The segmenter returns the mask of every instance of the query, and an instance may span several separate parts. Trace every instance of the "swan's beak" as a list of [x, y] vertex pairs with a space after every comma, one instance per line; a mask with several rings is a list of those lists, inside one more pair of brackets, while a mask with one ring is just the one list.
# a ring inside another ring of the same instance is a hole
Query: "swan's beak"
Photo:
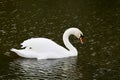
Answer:
[[81, 44], [83, 44], [83, 38], [81, 36], [79, 39]]

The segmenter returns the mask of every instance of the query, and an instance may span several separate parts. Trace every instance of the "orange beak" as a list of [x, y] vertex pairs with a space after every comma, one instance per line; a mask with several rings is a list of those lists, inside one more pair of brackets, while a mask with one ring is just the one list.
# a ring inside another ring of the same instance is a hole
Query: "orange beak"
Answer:
[[84, 38], [80, 37], [80, 43], [83, 44], [83, 39]]

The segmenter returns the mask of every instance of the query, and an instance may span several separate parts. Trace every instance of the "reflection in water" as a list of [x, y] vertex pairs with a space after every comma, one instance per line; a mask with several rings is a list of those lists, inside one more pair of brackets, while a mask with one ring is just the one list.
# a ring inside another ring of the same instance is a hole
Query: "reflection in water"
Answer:
[[[74, 66], [76, 66], [76, 57], [69, 57], [71, 58], [61, 59], [45, 60], [41, 60], [37, 61], [36, 59], [17, 59], [9, 64], [11, 66], [9, 67], [11, 71], [12, 71], [14, 72], [10, 75], [14, 75], [13, 74], [17, 76], [15, 77], [13, 78], [15, 79], [49, 79], [47, 80], [52, 79], [50, 80], [57, 79], [63, 79], [61, 80], [66, 79], [76, 79], [79, 77], [76, 77], [77, 73], [78, 73], [76, 69], [78, 69]], [[71, 74], [72, 72], [72, 76]], [[82, 77], [81, 75], [80, 77]], [[59, 77], [60, 76], [62, 77]]]

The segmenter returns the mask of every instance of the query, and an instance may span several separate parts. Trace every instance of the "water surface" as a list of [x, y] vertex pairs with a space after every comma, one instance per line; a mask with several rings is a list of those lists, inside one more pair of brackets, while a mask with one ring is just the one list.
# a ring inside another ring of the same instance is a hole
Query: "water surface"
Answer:
[[[120, 52], [119, 48], [120, 44], [120, 2], [119, 0], [113, 1], [115, 0], [108, 1], [102, 0], [100, 1], [96, 0], [90, 1], [92, 0], [82, 0], [78, 1], [71, 0], [67, 1], [63, 0], [22, 0], [18, 1], [14, 0], [4, 0], [0, 1], [0, 64], [0, 79], [7, 80], [7, 79], [18, 80], [27, 80], [31, 79], [38, 80], [80, 80], [119, 80], [120, 78]], [[77, 57], [73, 57], [61, 59], [49, 60], [41, 60], [37, 61], [36, 59], [25, 59], [18, 56], [14, 53], [9, 51], [12, 48], [20, 48], [20, 43], [29, 38], [34, 37], [46, 37], [51, 39], [57, 43], [63, 46], [62, 37], [63, 32], [70, 27], [76, 27], [80, 29], [81, 29], [84, 34], [84, 45], [80, 45], [78, 40], [75, 37], [71, 36], [70, 39], [71, 43], [76, 47], [79, 53]]]

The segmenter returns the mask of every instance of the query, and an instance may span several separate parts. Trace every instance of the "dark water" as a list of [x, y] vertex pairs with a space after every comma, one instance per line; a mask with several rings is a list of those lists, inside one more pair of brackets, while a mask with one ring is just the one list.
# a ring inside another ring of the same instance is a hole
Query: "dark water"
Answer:
[[[120, 78], [120, 22], [120, 1], [118, 0], [99, 0], [101, 1], [95, 0], [68, 0], [70, 1], [64, 0], [0, 0], [0, 80], [56, 80], [119, 80]], [[71, 41], [73, 44], [78, 50], [79, 54], [77, 57], [73, 57], [61, 59], [49, 60], [41, 60], [37, 61], [36, 59], [25, 59], [18, 56], [14, 53], [10, 52], [10, 49], [14, 47], [15, 48], [20, 48], [20, 43], [25, 40], [32, 37], [46, 37], [51, 39], [63, 46], [62, 37], [63, 32], [70, 27], [76, 27], [80, 29], [81, 29], [84, 34], [85, 38], [84, 39], [84, 45], [80, 45], [78, 41], [74, 37], [70, 37]]]

